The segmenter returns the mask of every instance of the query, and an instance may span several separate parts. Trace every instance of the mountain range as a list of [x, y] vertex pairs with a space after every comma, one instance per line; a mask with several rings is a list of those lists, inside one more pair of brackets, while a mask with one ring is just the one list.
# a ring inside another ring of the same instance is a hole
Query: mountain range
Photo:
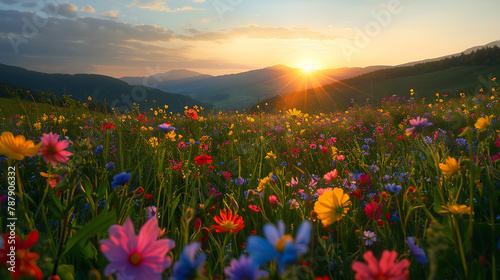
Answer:
[[431, 97], [437, 92], [471, 91], [485, 85], [490, 76], [500, 76], [500, 40], [486, 45], [467, 49], [462, 53], [395, 66], [348, 67], [332, 69], [306, 71], [302, 69], [279, 65], [229, 75], [213, 76], [183, 69], [179, 69], [144, 77], [125, 77], [118, 79], [107, 76], [92, 74], [49, 74], [32, 71], [18, 67], [0, 64], [0, 84], [17, 87], [27, 90], [53, 92], [58, 96], [69, 95], [74, 99], [86, 102], [89, 96], [93, 100], [121, 110], [130, 109], [137, 103], [142, 111], [168, 105], [171, 111], [182, 112], [185, 106], [197, 105], [207, 107], [214, 105], [219, 109], [241, 109], [250, 108], [259, 102], [268, 103], [278, 108], [319, 108], [329, 110], [336, 106], [344, 107], [354, 100], [358, 102], [368, 98], [374, 100], [393, 95], [404, 96], [413, 88], [422, 97]]
[[[284, 94], [320, 86], [377, 70], [389, 68], [391, 66], [381, 66], [359, 67], [318, 70], [313, 70], [307, 73], [302, 69], [289, 67], [282, 64], [270, 67], [234, 74], [215, 76], [204, 75], [200, 73], [196, 76], [184, 77], [176, 80], [171, 78], [178, 75], [180, 70], [175, 70], [146, 77], [137, 77], [133, 78], [127, 77], [120, 78], [120, 80], [133, 84], [153, 83], [162, 77], [166, 78], [160, 82], [155, 83], [155, 87], [161, 90], [185, 95], [207, 103], [213, 103], [216, 107], [223, 108], [243, 109], [248, 108], [257, 103], [259, 99], [263, 100], [278, 94]], [[197, 72], [188, 72], [182, 72], [191, 75]]]
[[[135, 108], [134, 102], [140, 106], [140, 110], [147, 110], [159, 107], [164, 108], [164, 105], [168, 105], [170, 110], [177, 112], [184, 112], [184, 106], [192, 106], [196, 105], [206, 107], [211, 105], [193, 99], [187, 96], [165, 92], [158, 89], [144, 86], [132, 86], [123, 81], [108, 76], [92, 74], [49, 74], [32, 71], [18, 67], [0, 64], [0, 84], [12, 88], [19, 88], [32, 91], [32, 95], [37, 95], [37, 92], [53, 92], [56, 96], [71, 95], [72, 98], [83, 102], [89, 102], [89, 97], [94, 102], [104, 103], [112, 108], [116, 108], [122, 111]], [[2, 92], [3, 96], [8, 97], [6, 93]]]

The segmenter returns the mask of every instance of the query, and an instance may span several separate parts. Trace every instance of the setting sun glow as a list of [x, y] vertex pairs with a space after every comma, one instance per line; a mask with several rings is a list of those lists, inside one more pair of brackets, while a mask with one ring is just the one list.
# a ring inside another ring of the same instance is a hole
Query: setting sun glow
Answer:
[[301, 70], [302, 68], [305, 73], [309, 73], [314, 70], [315, 70], [315, 67], [313, 65], [309, 64], [305, 64], [305, 65], [300, 66]]

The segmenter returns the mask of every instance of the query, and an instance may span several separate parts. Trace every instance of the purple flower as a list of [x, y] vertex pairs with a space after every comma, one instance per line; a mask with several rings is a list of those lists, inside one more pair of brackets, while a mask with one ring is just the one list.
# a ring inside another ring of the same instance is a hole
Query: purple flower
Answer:
[[154, 206], [150, 206], [146, 209], [146, 213], [148, 217], [148, 219], [154, 218], [153, 217], [158, 219], [159, 217], [160, 219], [160, 214], [158, 214], [157, 209], [158, 208]]
[[402, 189], [402, 187], [398, 185], [397, 185], [394, 183], [390, 183], [386, 185], [385, 186], [386, 190], [392, 193], [395, 193], [399, 194], [399, 191], [403, 190]]
[[103, 152], [103, 147], [104, 146], [100, 145], [96, 147], [94, 152], [96, 156], [97, 155], [98, 155]]
[[158, 128], [161, 132], [166, 133], [168, 133], [175, 130], [175, 127], [168, 125], [170, 124], [165, 123], [160, 125], [159, 124]]
[[410, 120], [410, 124], [414, 127], [408, 128], [406, 129], [406, 133], [417, 132], [419, 132], [425, 127], [433, 125], [432, 123], [428, 122], [428, 119], [426, 118], [420, 118], [420, 116], [418, 116], [417, 119], [414, 119]]
[[244, 280], [242, 279], [252, 280], [268, 276], [268, 271], [260, 270], [258, 265], [254, 264], [251, 260], [243, 255], [238, 259], [232, 259], [230, 267], [224, 269], [225, 274], [228, 276], [228, 280]]
[[409, 247], [410, 253], [416, 260], [422, 263], [428, 263], [428, 260], [423, 249], [416, 245], [414, 237], [408, 237], [406, 241]]
[[365, 240], [365, 244], [366, 246], [370, 246], [373, 245], [374, 242], [376, 242], [376, 234], [374, 232], [368, 231], [364, 231], [364, 235], [363, 239]]

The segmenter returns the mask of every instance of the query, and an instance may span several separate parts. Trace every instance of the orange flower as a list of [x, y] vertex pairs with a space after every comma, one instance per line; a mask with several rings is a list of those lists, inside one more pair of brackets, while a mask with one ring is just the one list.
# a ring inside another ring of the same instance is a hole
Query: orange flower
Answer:
[[24, 136], [20, 135], [15, 136], [11, 132], [3, 131], [0, 137], [0, 155], [6, 155], [9, 159], [22, 160], [26, 157], [30, 157], [36, 155], [38, 150], [42, 144], [42, 143], [35, 145], [33, 140], [26, 140]]
[[192, 109], [187, 110], [185, 112], [186, 116], [187, 116], [193, 119], [198, 119], [198, 115], [196, 110]]
[[221, 210], [220, 213], [220, 217], [216, 215], [215, 217], [214, 215], [214, 221], [219, 225], [213, 225], [211, 229], [215, 229], [217, 233], [228, 232], [228, 231], [234, 234], [235, 234], [239, 231], [244, 227], [244, 221], [242, 217], [238, 215], [237, 214], [233, 216], [233, 214], [231, 210]]

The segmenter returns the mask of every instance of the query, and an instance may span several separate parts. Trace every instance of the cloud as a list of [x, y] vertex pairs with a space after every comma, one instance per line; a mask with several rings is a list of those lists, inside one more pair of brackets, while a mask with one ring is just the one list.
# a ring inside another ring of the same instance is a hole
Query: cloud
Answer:
[[171, 8], [167, 5], [167, 1], [155, 1], [151, 2], [147, 0], [135, 0], [128, 5], [127, 6], [129, 7], [136, 6], [140, 8], [141, 9], [145, 9], [163, 12], [170, 12], [172, 13], [185, 11], [192, 10], [203, 10], [205, 9], [198, 8], [194, 8], [191, 6], [184, 6], [180, 8], [173, 9]]
[[203, 3], [207, 0], [193, 0], [193, 2], [199, 3]]
[[184, 28], [184, 31], [191, 34], [200, 34], [201, 32], [201, 31], [194, 28]]
[[96, 11], [92, 6], [88, 5], [87, 6], [83, 6], [81, 9], [82, 12], [93, 13], [97, 12]]
[[195, 34], [191, 36], [185, 35], [178, 35], [177, 38], [182, 40], [191, 41], [205, 41], [228, 40], [235, 38], [244, 37], [254, 39], [299, 39], [322, 40], [333, 40], [337, 38], [334, 36], [322, 34], [316, 31], [311, 30], [307, 28], [297, 28], [275, 27], [265, 27], [251, 24], [249, 25], [235, 28], [227, 31], [200, 33], [192, 33]]
[[118, 14], [121, 11], [119, 10], [109, 10], [111, 11], [104, 12], [100, 14], [101, 16], [112, 19], [116, 19]]
[[75, 5], [68, 3], [65, 3], [57, 5], [57, 10], [59, 15], [69, 18], [76, 18], [77, 16], [78, 7]]
[[17, 0], [0, 0], [0, 3], [11, 5], [18, 3], [20, 2]]

